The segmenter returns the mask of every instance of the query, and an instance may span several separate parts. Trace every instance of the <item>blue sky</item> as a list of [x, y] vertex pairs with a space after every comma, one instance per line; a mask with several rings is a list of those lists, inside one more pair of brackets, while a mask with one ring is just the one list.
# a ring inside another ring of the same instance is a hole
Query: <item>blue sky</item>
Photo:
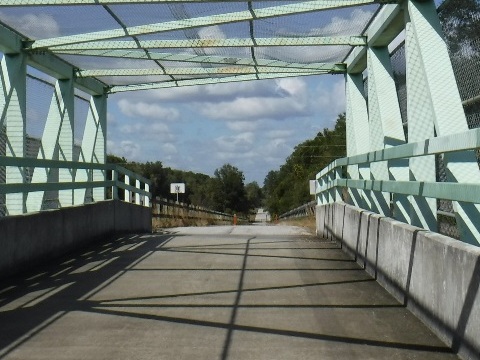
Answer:
[[135, 161], [161, 161], [165, 166], [213, 175], [214, 170], [228, 162], [243, 171], [247, 183], [256, 180], [261, 186], [266, 174], [271, 170], [277, 170], [296, 145], [305, 140], [312, 138], [325, 127], [330, 128], [334, 125], [338, 114], [345, 111], [344, 80], [343, 75], [324, 75], [318, 76], [177, 88], [117, 94], [109, 97], [108, 126], [108, 152]]

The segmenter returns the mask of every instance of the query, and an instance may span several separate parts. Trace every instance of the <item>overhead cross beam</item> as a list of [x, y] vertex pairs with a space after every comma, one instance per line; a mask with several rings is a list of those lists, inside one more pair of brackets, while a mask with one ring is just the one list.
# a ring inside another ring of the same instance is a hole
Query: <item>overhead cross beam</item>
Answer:
[[162, 82], [119, 86], [112, 86], [109, 91], [109, 93], [116, 93], [130, 91], [150, 90], [155, 89], [178, 87], [201, 85], [216, 84], [247, 81], [282, 78], [289, 77], [319, 75], [318, 71], [310, 73], [306, 72], [304, 73], [269, 74], [251, 74], [235, 76], [230, 76], [215, 78], [195, 79], [171, 81]]
[[117, 50], [108, 51], [104, 50], [87, 50], [83, 51], [61, 51], [62, 54], [104, 57], [137, 59], [144, 60], [157, 60], [175, 62], [183, 62], [209, 64], [234, 65], [276, 67], [307, 69], [314, 71], [329, 69], [334, 72], [345, 73], [345, 68], [344, 64], [339, 64], [319, 63], [297, 63], [282, 61], [271, 59], [256, 59], [257, 64], [250, 58], [229, 57], [217, 56], [210, 56], [187, 54], [159, 53], [151, 52], [147, 54], [143, 51]]
[[[71, 6], [94, 5], [111, 5], [134, 4], [148, 4], [171, 3], [183, 3], [188, 2], [192, 3], [209, 2], [247, 2], [248, 0], [0, 0], [0, 6]], [[375, 0], [371, 3], [391, 3], [396, 1], [386, 0]], [[272, 0], [250, 0], [251, 2], [268, 1], [274, 1]]]
[[255, 20], [276, 17], [320, 11], [325, 10], [371, 4], [379, 2], [376, 0], [313, 0], [290, 4], [236, 12], [193, 18], [151, 24], [108, 30], [65, 36], [38, 40], [29, 46], [33, 49], [46, 48], [54, 46], [74, 44], [117, 38], [127, 36], [135, 36], [201, 27], [245, 21]]
[[262, 74], [296, 74], [301, 75], [305, 73], [311, 74], [313, 73], [324, 74], [338, 71], [339, 66], [335, 64], [331, 64], [329, 69], [326, 65], [322, 70], [275, 67], [256, 67], [252, 66], [248, 67], [237, 67], [239, 66], [205, 68], [199, 67], [171, 68], [167, 68], [163, 69], [159, 68], [153, 69], [107, 69], [85, 70], [78, 70], [75, 74], [79, 77], [119, 76], [127, 76], [172, 75], [212, 75], [243, 74], [253, 74], [257, 73]]
[[143, 48], [148, 49], [173, 48], [205, 48], [228, 47], [250, 47], [254, 46], [265, 47], [292, 46], [321, 46], [338, 45], [361, 46], [366, 46], [368, 39], [364, 36], [353, 35], [349, 36], [334, 36], [330, 37], [326, 36], [290, 37], [262, 38], [255, 38], [255, 42], [250, 38], [209, 39], [162, 40], [98, 41], [59, 46], [54, 46], [50, 47], [51, 51], [55, 52], [67, 50], [112, 50], [116, 49], [123, 50]]

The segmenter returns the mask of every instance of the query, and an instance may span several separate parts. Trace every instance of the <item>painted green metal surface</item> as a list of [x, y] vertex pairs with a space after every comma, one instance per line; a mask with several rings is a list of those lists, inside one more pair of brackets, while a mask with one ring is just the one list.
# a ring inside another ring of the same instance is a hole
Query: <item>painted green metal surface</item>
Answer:
[[131, 36], [136, 36], [178, 30], [189, 29], [245, 21], [264, 19], [295, 14], [300, 14], [331, 9], [371, 4], [375, 2], [371, 0], [315, 0], [263, 8], [249, 11], [249, 10], [194, 18], [142, 25], [110, 30], [93, 32], [38, 40], [32, 43], [29, 48], [35, 49], [46, 48], [54, 46], [73, 44], [108, 39], [119, 38], [126, 35]]
[[66, 50], [57, 52], [60, 54], [72, 55], [93, 56], [112, 58], [116, 58], [152, 60], [191, 63], [230, 65], [230, 66], [237, 65], [271, 67], [297, 68], [302, 69], [320, 70], [329, 69], [336, 73], [344, 73], [346, 69], [346, 65], [341, 63], [335, 64], [314, 62], [312, 63], [299, 63], [282, 61], [278, 60], [257, 58], [255, 61], [251, 58], [240, 57], [208, 56], [204, 55], [184, 54], [165, 53], [149, 52], [147, 55], [144, 51], [116, 50], [82, 50], [74, 51]]
[[[95, 5], [100, 4], [100, 5], [145, 4], [165, 3], [206, 2], [246, 2], [247, 0], [2, 0], [0, 2], [0, 6], [46, 6], [61, 5], [65, 6], [84, 5]], [[395, 2], [394, 0], [373, 0], [369, 3], [390, 3]], [[248, 0], [249, 2], [271, 1], [275, 1], [273, 0]], [[334, 3], [341, 4], [342, 0], [334, 0]], [[332, 2], [332, 0], [322, 0], [325, 2]], [[343, 2], [349, 3], [351, 1], [347, 0]]]
[[306, 46], [339, 45], [364, 46], [368, 43], [366, 36], [352, 35], [350, 36], [343, 36], [321, 37], [317, 36], [297, 37], [254, 38], [255, 42], [250, 38], [209, 39], [164, 40], [114, 41], [95, 41], [76, 44], [51, 47], [51, 50], [56, 52], [68, 50], [111, 50], [116, 49], [123, 50], [143, 48], [148, 49], [177, 48], [206, 48], [229, 47], [264, 47], [287, 46]]
[[80, 77], [122, 76], [135, 76], [158, 75], [217, 75], [240, 74], [279, 74], [282, 76], [289, 74], [302, 75], [304, 72], [310, 75], [314, 73], [323, 74], [332, 72], [336, 68], [336, 64], [332, 64], [330, 69], [325, 69], [314, 71], [311, 69], [287, 68], [273, 67], [260, 67], [234, 66], [224, 67], [200, 68], [187, 67], [183, 68], [149, 69], [113, 69], [91, 70], [79, 70], [76, 74]]
[[116, 93], [128, 91], [135, 91], [156, 89], [176, 87], [189, 86], [213, 84], [248, 81], [257, 79], [257, 80], [304, 76], [318, 75], [317, 71], [309, 73], [298, 73], [266, 74], [256, 74], [246, 75], [230, 76], [215, 78], [185, 80], [181, 80], [157, 83], [144, 84], [121, 86], [114, 86], [110, 89], [110, 93]]

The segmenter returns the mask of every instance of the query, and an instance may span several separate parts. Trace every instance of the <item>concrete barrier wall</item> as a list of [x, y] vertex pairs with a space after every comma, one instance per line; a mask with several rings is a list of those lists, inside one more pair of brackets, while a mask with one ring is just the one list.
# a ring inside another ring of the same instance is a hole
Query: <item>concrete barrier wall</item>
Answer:
[[383, 286], [425, 323], [446, 343], [464, 359], [480, 359], [480, 248], [439, 234], [434, 233], [342, 203], [335, 203], [327, 205], [317, 206], [316, 217], [318, 235], [341, 242], [343, 248]]
[[145, 207], [116, 200], [106, 201], [79, 206], [30, 214], [0, 218], [0, 278], [10, 275], [38, 263], [89, 243], [118, 233], [135, 232], [151, 232], [151, 209]]

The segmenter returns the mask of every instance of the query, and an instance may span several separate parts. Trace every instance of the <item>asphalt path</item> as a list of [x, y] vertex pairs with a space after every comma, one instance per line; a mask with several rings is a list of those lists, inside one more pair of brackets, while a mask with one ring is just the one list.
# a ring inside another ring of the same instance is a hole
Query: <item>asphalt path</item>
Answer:
[[287, 226], [228, 226], [167, 229], [157, 234], [135, 234], [107, 240], [12, 279], [0, 283], [0, 359], [175, 359], [230, 359], [316, 359], [456, 359], [455, 355], [401, 304], [392, 297], [333, 242], [312, 236], [302, 228]]

